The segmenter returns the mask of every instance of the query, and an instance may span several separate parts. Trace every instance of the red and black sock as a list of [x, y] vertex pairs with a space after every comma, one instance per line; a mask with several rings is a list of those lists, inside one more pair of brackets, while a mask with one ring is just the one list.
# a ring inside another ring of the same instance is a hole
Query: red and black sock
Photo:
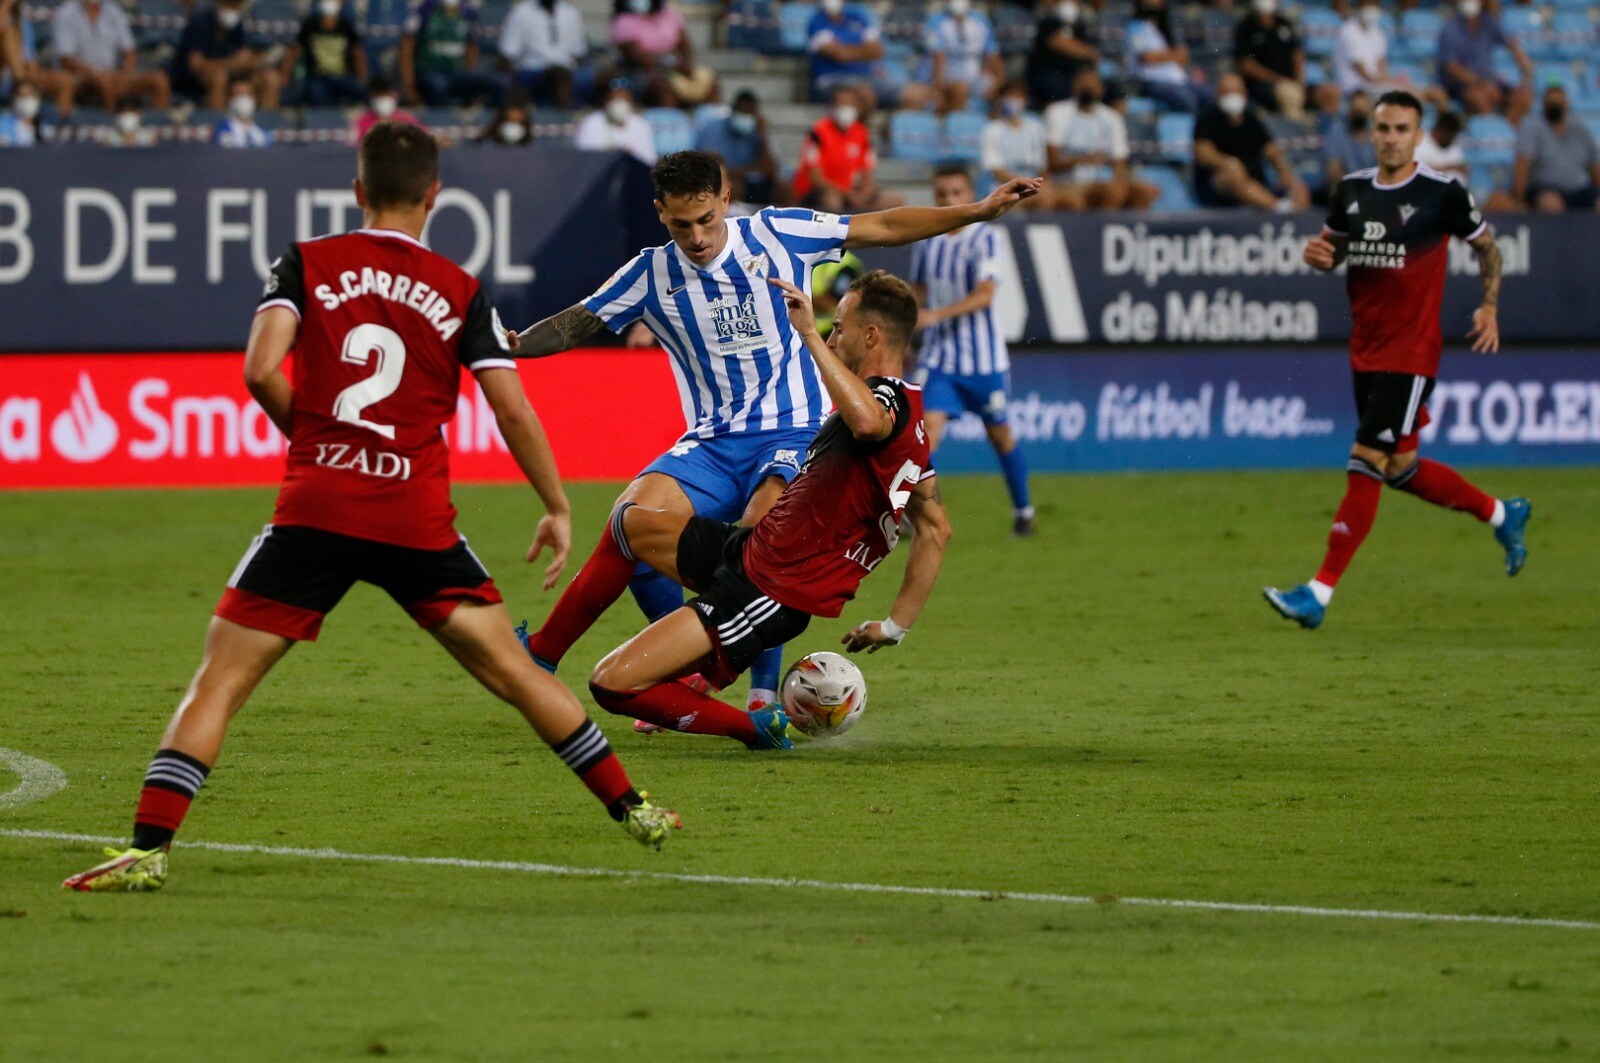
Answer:
[[1438, 506], [1470, 513], [1482, 522], [1489, 522], [1495, 513], [1495, 498], [1472, 484], [1451, 467], [1429, 459], [1420, 459], [1405, 471], [1388, 481], [1390, 486], [1414, 495]]
[[563, 593], [541, 629], [530, 637], [529, 648], [532, 655], [551, 665], [557, 665], [571, 647], [625, 590], [636, 569], [636, 561], [628, 548], [622, 526], [623, 514], [633, 503], [624, 503], [617, 507], [596, 548], [577, 576]]
[[620, 761], [615, 755], [604, 735], [592, 720], [586, 720], [575, 732], [552, 746], [553, 750], [605, 806], [613, 819], [620, 821], [626, 816], [628, 807], [640, 804], [643, 798], [633, 787]]
[[1330, 530], [1327, 552], [1315, 579], [1330, 588], [1335, 587], [1374, 524], [1384, 482], [1383, 473], [1363, 459], [1352, 457], [1349, 462], [1346, 493], [1337, 511], [1335, 521]]
[[147, 771], [136, 812], [132, 844], [135, 849], [148, 850], [169, 847], [195, 796], [209, 774], [210, 768], [198, 760], [177, 750], [162, 749], [153, 759]]
[[646, 690], [632, 693], [611, 690], [591, 682], [590, 689], [597, 702], [609, 712], [628, 716], [679, 732], [729, 737], [751, 746], [757, 739], [756, 730], [749, 714], [676, 681], [659, 684]]

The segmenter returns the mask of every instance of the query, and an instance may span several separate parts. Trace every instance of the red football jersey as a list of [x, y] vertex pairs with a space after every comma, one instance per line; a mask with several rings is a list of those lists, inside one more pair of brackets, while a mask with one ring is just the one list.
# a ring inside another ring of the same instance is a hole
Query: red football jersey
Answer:
[[273, 524], [311, 527], [405, 547], [444, 550], [457, 543], [443, 427], [455, 414], [462, 368], [514, 367], [499, 320], [478, 280], [405, 234], [390, 230], [360, 230], [293, 245], [274, 265], [257, 311], [274, 306], [291, 308], [300, 319], [292, 366], [293, 406], [287, 465]]
[[1418, 164], [1410, 177], [1393, 185], [1380, 185], [1375, 168], [1346, 175], [1331, 196], [1325, 230], [1335, 236], [1348, 237], [1347, 286], [1352, 315], [1351, 359], [1354, 370], [1390, 372], [1436, 377], [1442, 344], [1439, 318], [1451, 236], [1475, 240], [1488, 226], [1468, 190], [1451, 176]]
[[894, 378], [874, 377], [867, 381], [874, 394], [894, 415], [894, 429], [886, 439], [872, 443], [855, 440], [837, 411], [829, 417], [810, 446], [802, 471], [746, 540], [743, 557], [746, 574], [767, 598], [815, 616], [838, 617], [862, 581], [893, 549], [904, 509], [920, 479], [932, 476], [920, 388]]

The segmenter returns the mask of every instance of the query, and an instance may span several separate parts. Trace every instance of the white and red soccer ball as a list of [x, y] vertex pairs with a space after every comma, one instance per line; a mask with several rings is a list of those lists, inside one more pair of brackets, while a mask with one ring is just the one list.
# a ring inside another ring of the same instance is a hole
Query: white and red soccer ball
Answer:
[[832, 652], [816, 652], [804, 656], [792, 666], [783, 679], [780, 697], [791, 724], [812, 737], [829, 737], [843, 734], [855, 725], [866, 707], [867, 693], [865, 680], [859, 668], [843, 655]]

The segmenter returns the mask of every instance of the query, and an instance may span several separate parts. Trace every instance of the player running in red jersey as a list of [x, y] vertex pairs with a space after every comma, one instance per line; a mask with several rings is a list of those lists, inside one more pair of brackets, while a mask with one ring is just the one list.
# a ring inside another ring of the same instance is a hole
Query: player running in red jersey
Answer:
[[[443, 428], [455, 412], [463, 365], [474, 372], [512, 454], [545, 505], [528, 559], [553, 548], [544, 586], [553, 587], [570, 553], [570, 511], [545, 434], [527, 400], [496, 314], [478, 281], [419, 242], [439, 190], [437, 143], [425, 131], [400, 123], [380, 123], [362, 139], [355, 192], [366, 222], [360, 231], [292, 245], [274, 266], [250, 331], [245, 366], [247, 388], [289, 440], [287, 467], [272, 523], [256, 538], [230, 580], [206, 635], [204, 657], [145, 776], [130, 849], [62, 884], [80, 891], [158, 889], [166, 880], [167, 848], [220, 751], [227, 725], [268, 671], [300, 640], [315, 640], [324, 617], [357, 580], [379, 585], [486, 687], [516, 708], [636, 839], [658, 846], [677, 817], [648, 803], [632, 786], [604, 737], [569, 691], [533, 663], [520, 646], [493, 580], [455, 529]], [[282, 369], [291, 348], [295, 355], [293, 385]]]
[[851, 651], [898, 644], [915, 621], [934, 587], [950, 531], [930, 464], [919, 389], [899, 379], [917, 315], [916, 297], [905, 283], [879, 270], [856, 280], [839, 305], [834, 329], [825, 345], [816, 329], [809, 297], [791, 282], [769, 280], [784, 293], [789, 318], [811, 353], [836, 408], [809, 447], [801, 473], [757, 524], [745, 528], [669, 509], [651, 509], [623, 500], [614, 511], [600, 548], [572, 588], [602, 608], [622, 593], [637, 558], [698, 593], [688, 604], [656, 622], [598, 663], [590, 687], [601, 707], [669, 729], [730, 737], [754, 749], [788, 747], [786, 714], [777, 706], [746, 713], [675, 680], [698, 672], [719, 688], [731, 683], [764, 650], [800, 635], [813, 616], [838, 617], [864, 577], [895, 547], [902, 513], [916, 530], [901, 589], [886, 620], [857, 625], [842, 640]]
[[1446, 508], [1465, 511], [1491, 526], [1504, 551], [1507, 575], [1516, 575], [1526, 561], [1524, 530], [1532, 509], [1526, 498], [1495, 499], [1440, 462], [1418, 458], [1419, 431], [1430, 422], [1426, 403], [1435, 383], [1442, 345], [1439, 319], [1450, 237], [1466, 239], [1476, 253], [1484, 293], [1469, 333], [1475, 352], [1499, 351], [1497, 315], [1503, 261], [1493, 233], [1466, 188], [1452, 177], [1413, 161], [1421, 138], [1421, 104], [1413, 95], [1399, 91], [1383, 94], [1375, 110], [1373, 132], [1378, 166], [1347, 175], [1333, 191], [1324, 233], [1308, 242], [1303, 258], [1311, 267], [1328, 272], [1344, 261], [1353, 319], [1351, 357], [1359, 425], [1348, 463], [1347, 488], [1330, 533], [1325, 558], [1314, 580], [1287, 591], [1266, 587], [1263, 594], [1277, 612], [1309, 629], [1320, 626], [1338, 581], [1374, 523], [1384, 484]]

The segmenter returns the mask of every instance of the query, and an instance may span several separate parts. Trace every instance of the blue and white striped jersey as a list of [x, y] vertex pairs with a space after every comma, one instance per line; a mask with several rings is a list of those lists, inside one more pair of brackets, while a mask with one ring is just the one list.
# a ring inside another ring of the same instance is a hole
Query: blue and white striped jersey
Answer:
[[848, 233], [849, 217], [803, 210], [766, 208], [749, 217], [727, 217], [728, 237], [724, 251], [704, 269], [695, 266], [671, 243], [643, 250], [582, 304], [617, 334], [641, 319], [669, 352], [689, 433], [704, 438], [768, 429], [821, 426], [832, 406], [815, 363], [790, 324], [782, 293], [765, 282], [771, 276], [796, 284], [809, 294], [811, 266], [838, 255]]
[[[953, 232], [922, 241], [913, 246], [910, 281], [926, 289], [926, 305], [931, 309], [941, 309], [964, 300], [982, 280], [1000, 280], [1000, 252], [995, 228], [981, 221]], [[987, 375], [1009, 371], [1008, 350], [998, 317], [996, 302], [992, 301], [986, 309], [941, 321], [924, 331], [918, 366], [961, 376]]]

